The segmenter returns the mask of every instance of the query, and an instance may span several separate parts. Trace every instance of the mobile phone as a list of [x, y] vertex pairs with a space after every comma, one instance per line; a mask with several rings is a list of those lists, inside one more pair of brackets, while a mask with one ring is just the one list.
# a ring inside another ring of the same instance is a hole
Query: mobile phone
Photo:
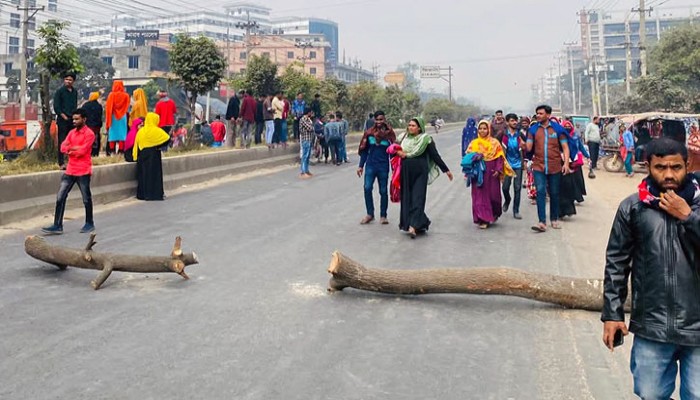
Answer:
[[614, 336], [613, 346], [616, 347], [618, 347], [624, 344], [624, 340], [623, 331], [621, 330], [617, 330]]

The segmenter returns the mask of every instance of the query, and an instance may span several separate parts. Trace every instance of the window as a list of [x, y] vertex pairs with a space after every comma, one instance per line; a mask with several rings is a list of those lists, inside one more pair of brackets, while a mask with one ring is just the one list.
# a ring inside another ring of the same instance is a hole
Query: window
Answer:
[[263, 52], [262, 55], [264, 57], [268, 57], [268, 58], [270, 57], [270, 53], [268, 52]]
[[36, 0], [28, 0], [29, 7], [34, 8], [36, 8], [37, 3]]
[[36, 18], [34, 17], [30, 17], [28, 20], [28, 26], [30, 30], [35, 30], [36, 28]]
[[309, 59], [316, 59], [317, 54], [316, 51], [310, 51], [309, 55]]
[[9, 53], [12, 54], [19, 54], [20, 46], [20, 39], [17, 37], [10, 37], [9, 40]]
[[247, 55], [246, 52], [241, 52], [240, 55], [240, 60], [245, 60], [247, 59]]
[[292, 51], [288, 51], [287, 54], [288, 59], [293, 59], [294, 57], [294, 52]]
[[4, 72], [5, 76], [8, 76], [12, 70], [13, 65], [12, 62], [8, 62], [4, 63]]
[[29, 71], [33, 71], [35, 66], [34, 62], [32, 61], [28, 61], [27, 64], [27, 70]]
[[138, 69], [139, 67], [139, 56], [128, 56], [128, 68], [131, 69]]
[[11, 13], [10, 16], [10, 27], [13, 28], [20, 28], [20, 14], [15, 13]]
[[108, 56], [104, 57], [102, 57], [102, 61], [106, 64], [112, 66], [113, 58], [114, 57]]
[[311, 67], [310, 70], [310, 74], [312, 75], [316, 75], [317, 73], [317, 68], [313, 67]]
[[27, 39], [27, 46], [28, 50], [33, 50], [35, 47], [35, 40], [33, 39]]
[[58, 0], [48, 0], [48, 11], [51, 12], [57, 12], [58, 10]]

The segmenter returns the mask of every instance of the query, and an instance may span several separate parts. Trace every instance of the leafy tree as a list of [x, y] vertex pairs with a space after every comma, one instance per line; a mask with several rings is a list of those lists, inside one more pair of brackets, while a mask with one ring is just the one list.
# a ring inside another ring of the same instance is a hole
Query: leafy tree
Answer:
[[401, 127], [408, 122], [404, 119], [405, 101], [404, 94], [401, 88], [397, 85], [393, 85], [385, 88], [384, 92], [380, 95], [377, 107], [385, 112], [387, 120], [394, 128]]
[[251, 55], [244, 73], [232, 79], [231, 82], [232, 86], [238, 90], [243, 89], [251, 89], [256, 96], [263, 95], [272, 94], [281, 89], [281, 84], [277, 76], [278, 70], [278, 66], [266, 55], [261, 56]]
[[343, 110], [348, 104], [348, 89], [346, 84], [335, 77], [330, 76], [320, 82], [319, 92], [321, 95], [322, 109], [332, 112], [339, 110]]
[[158, 100], [158, 93], [161, 89], [161, 87], [156, 81], [152, 79], [145, 84], [142, 88], [146, 95], [149, 110], [154, 109], [156, 104]]
[[417, 63], [407, 62], [397, 68], [397, 72], [402, 72], [405, 76], [405, 82], [403, 86], [404, 89], [410, 91], [417, 93], [420, 91], [421, 83], [419, 76], [420, 67]]
[[348, 87], [348, 103], [345, 115], [347, 119], [355, 129], [363, 129], [365, 120], [370, 112], [376, 111], [377, 107], [377, 101], [382, 91], [381, 87], [374, 82], [368, 81], [364, 81]]
[[283, 90], [289, 98], [294, 98], [299, 92], [304, 93], [306, 99], [310, 99], [318, 90], [320, 84], [317, 78], [307, 73], [303, 69], [303, 64], [298, 62], [294, 62], [287, 67], [284, 72], [279, 78]]
[[420, 97], [416, 92], [410, 91], [404, 91], [403, 95], [404, 101], [404, 106], [403, 121], [409, 121], [410, 119], [421, 115], [422, 109]]
[[79, 96], [86, 97], [92, 91], [99, 89], [110, 89], [115, 71], [113, 67], [103, 61], [99, 54], [99, 50], [82, 46], [77, 49], [81, 64], [84, 66], [84, 72], [79, 76], [73, 86], [78, 90]]
[[219, 83], [223, 76], [226, 65], [225, 59], [212, 40], [203, 36], [192, 38], [183, 33], [177, 36], [177, 40], [170, 51], [170, 67], [173, 74], [177, 76], [180, 84], [187, 94], [192, 123], [194, 127], [194, 112], [197, 97], [210, 91]]
[[51, 94], [50, 89], [50, 82], [52, 78], [58, 77], [68, 72], [82, 73], [84, 69], [77, 50], [73, 45], [68, 42], [63, 30], [67, 28], [70, 23], [65, 21], [49, 20], [37, 29], [37, 33], [43, 43], [36, 51], [34, 61], [40, 75], [41, 89], [43, 129], [44, 135], [42, 157], [46, 160], [52, 160], [55, 153], [54, 143], [50, 135], [51, 118], [53, 114], [50, 109]]

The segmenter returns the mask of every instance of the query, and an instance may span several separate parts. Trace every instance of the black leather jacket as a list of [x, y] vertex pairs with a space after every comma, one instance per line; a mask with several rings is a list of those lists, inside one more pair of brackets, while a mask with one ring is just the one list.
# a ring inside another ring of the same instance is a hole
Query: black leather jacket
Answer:
[[629, 274], [632, 273], [632, 308], [629, 330], [644, 339], [689, 346], [700, 346], [700, 254], [700, 198], [696, 197], [691, 207], [694, 213], [685, 221], [680, 221], [663, 212], [641, 202], [637, 193], [622, 201], [620, 205], [613, 224], [607, 248], [604, 287], [604, 305], [601, 321], [624, 321], [624, 305], [627, 295]]

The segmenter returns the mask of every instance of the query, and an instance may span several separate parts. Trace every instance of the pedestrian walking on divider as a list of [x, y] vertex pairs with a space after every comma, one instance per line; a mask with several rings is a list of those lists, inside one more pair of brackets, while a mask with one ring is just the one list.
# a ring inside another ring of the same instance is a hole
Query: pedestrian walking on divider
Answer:
[[[254, 143], [257, 145], [262, 143], [262, 134], [265, 128], [264, 107], [265, 96], [261, 94], [256, 102], [255, 121], [255, 132]], [[252, 91], [251, 94], [252, 97]]]
[[227, 132], [225, 140], [225, 146], [228, 148], [234, 148], [236, 145], [236, 140], [238, 129], [241, 105], [241, 101], [235, 91], [228, 101], [225, 117], [227, 126]]
[[375, 209], [373, 199], [373, 188], [375, 179], [378, 183], [380, 196], [380, 222], [384, 225], [388, 224], [388, 185], [390, 164], [387, 148], [396, 141], [396, 136], [394, 131], [388, 123], [384, 112], [380, 110], [374, 113], [375, 124], [365, 132], [360, 142], [358, 152], [360, 159], [357, 174], [360, 178], [364, 175], [364, 196], [367, 215], [361, 221], [362, 226], [375, 220]]
[[282, 144], [282, 121], [284, 113], [285, 104], [282, 98], [282, 92], [278, 91], [272, 99], [271, 103], [274, 115], [273, 114], [274, 120], [274, 129], [273, 133], [272, 142], [273, 147]]
[[397, 140], [400, 149], [395, 152], [394, 156], [401, 158], [401, 207], [399, 229], [408, 233], [411, 238], [415, 238], [418, 234], [428, 232], [431, 222], [425, 212], [428, 185], [432, 184], [439, 176], [441, 171], [447, 175], [451, 182], [454, 176], [442, 159], [431, 136], [426, 130], [426, 125], [423, 117], [416, 117], [409, 121], [406, 132], [400, 135]]
[[137, 119], [145, 120], [145, 118], [148, 112], [148, 108], [147, 97], [144, 90], [141, 88], [137, 88], [133, 93], [132, 99], [133, 103], [131, 106], [131, 110], [129, 114], [129, 124]]
[[240, 110], [241, 128], [241, 148], [250, 148], [253, 138], [254, 130], [256, 126], [256, 120], [257, 104], [250, 90], [245, 90]]
[[159, 127], [159, 116], [154, 113], [148, 113], [143, 127], [137, 132], [133, 150], [133, 158], [137, 163], [137, 199], [142, 200], [164, 200], [163, 177], [161, 153], [161, 148], [170, 141], [170, 137], [164, 130]]

